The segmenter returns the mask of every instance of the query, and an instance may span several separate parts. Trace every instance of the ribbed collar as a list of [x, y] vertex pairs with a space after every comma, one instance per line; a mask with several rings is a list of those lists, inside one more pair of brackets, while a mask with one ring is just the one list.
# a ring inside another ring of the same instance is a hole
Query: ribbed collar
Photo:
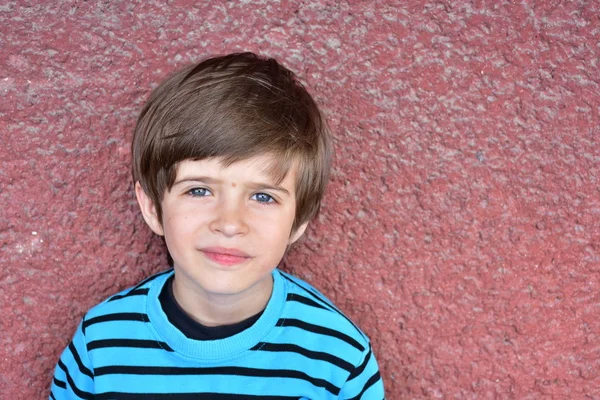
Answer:
[[272, 274], [274, 283], [272, 294], [262, 315], [252, 326], [237, 334], [223, 339], [201, 341], [188, 338], [174, 326], [170, 323], [160, 304], [159, 295], [165, 283], [173, 273], [163, 274], [150, 282], [149, 291], [144, 306], [150, 321], [149, 325], [156, 333], [161, 341], [165, 342], [176, 352], [186, 357], [209, 362], [215, 362], [234, 357], [245, 351], [250, 349], [263, 340], [270, 331], [274, 327], [281, 316], [287, 295], [284, 281], [279, 270], [275, 269]]

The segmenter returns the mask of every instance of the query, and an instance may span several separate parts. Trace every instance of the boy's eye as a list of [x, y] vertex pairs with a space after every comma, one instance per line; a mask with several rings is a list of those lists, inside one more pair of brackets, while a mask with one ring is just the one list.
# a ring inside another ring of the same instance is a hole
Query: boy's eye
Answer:
[[194, 189], [190, 189], [188, 193], [192, 196], [197, 197], [204, 197], [209, 195], [210, 193], [208, 189], [204, 188], [192, 188]]
[[274, 198], [271, 196], [267, 194], [263, 193], [257, 193], [252, 196], [252, 199], [257, 201], [260, 203], [271, 203], [275, 202]]

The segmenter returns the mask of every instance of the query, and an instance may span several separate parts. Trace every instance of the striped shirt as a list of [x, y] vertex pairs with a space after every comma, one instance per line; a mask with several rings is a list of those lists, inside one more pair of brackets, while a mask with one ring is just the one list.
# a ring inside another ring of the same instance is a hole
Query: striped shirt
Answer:
[[276, 269], [273, 273], [273, 292], [264, 312], [252, 326], [232, 336], [216, 340], [192, 340], [170, 323], [161, 306], [158, 297], [166, 281], [174, 272], [169, 270], [149, 278], [138, 285], [112, 297], [90, 310], [83, 319], [72, 340], [63, 353], [56, 368], [49, 399], [210, 399], [214, 400], [273, 399], [364, 399], [380, 400], [384, 398], [383, 384], [368, 338], [324, 296], [308, 284]]

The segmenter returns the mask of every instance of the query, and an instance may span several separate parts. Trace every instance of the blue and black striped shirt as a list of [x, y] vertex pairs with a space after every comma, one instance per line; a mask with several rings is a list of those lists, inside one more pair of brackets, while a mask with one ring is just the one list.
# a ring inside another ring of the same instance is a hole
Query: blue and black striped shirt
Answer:
[[272, 295], [262, 315], [249, 327], [231, 336], [215, 340], [195, 340], [188, 337], [172, 324], [161, 306], [159, 295], [173, 271], [169, 270], [148, 279], [136, 286], [110, 298], [90, 310], [81, 322], [72, 341], [62, 355], [56, 368], [50, 399], [212, 399], [216, 400], [271, 399], [363, 399], [382, 400], [384, 396], [383, 384], [368, 338], [324, 296], [308, 284], [278, 270], [273, 271], [274, 285]]

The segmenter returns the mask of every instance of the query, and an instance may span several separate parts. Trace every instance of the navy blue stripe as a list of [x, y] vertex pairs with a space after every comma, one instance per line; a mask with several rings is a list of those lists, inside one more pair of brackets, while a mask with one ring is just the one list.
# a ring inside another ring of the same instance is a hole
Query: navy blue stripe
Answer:
[[[87, 346], [88, 351], [101, 348], [114, 347], [127, 347], [136, 348], [159, 349], [163, 349], [171, 352], [173, 351], [165, 342], [161, 342], [153, 340], [131, 339], [105, 339], [103, 340], [98, 340], [89, 342]], [[95, 371], [97, 376], [97, 371]]]
[[66, 382], [59, 380], [56, 378], [54, 378], [53, 381], [56, 386], [62, 388], [62, 389], [66, 389]]
[[360, 400], [365, 391], [367, 390], [377, 382], [381, 379], [379, 370], [374, 375], [369, 378], [366, 383], [362, 390], [358, 395], [353, 398], [348, 400]]
[[137, 285], [132, 288], [127, 292], [123, 294], [116, 295], [112, 297], [108, 300], [109, 302], [130, 296], [147, 294], [148, 290], [147, 288], [141, 290], [140, 288], [148, 283], [161, 276], [171, 273], [173, 269], [169, 269], [151, 276], [142, 281]]
[[349, 322], [363, 338], [363, 339], [367, 340], [367, 339], [360, 329], [347, 317], [338, 309], [334, 306], [328, 302], [324, 300], [320, 294], [302, 285], [293, 279], [289, 277], [282, 273], [281, 275], [286, 279], [299, 287], [312, 296], [316, 300], [327, 308], [335, 312], [341, 316]]
[[166, 274], [168, 274], [172, 272], [174, 268], [170, 268], [166, 270], [153, 275], [147, 278], [142, 281], [137, 285], [132, 288], [132, 290], [134, 290], [138, 289], [157, 278]]
[[77, 396], [84, 399], [93, 399], [93, 394], [79, 389], [75, 384], [63, 362], [60, 359], [58, 362], [58, 366], [63, 370], [66, 376], [67, 381], [69, 385]]
[[323, 309], [328, 310], [327, 308], [308, 298], [295, 293], [289, 293], [287, 296], [286, 300], [289, 301], [294, 301], [307, 305], [314, 307]]
[[350, 372], [354, 369], [353, 365], [344, 360], [334, 356], [328, 353], [309, 350], [297, 345], [291, 344], [268, 343], [262, 342], [252, 348], [252, 350], [274, 352], [293, 352], [314, 360], [318, 360], [327, 362], [347, 371]]
[[148, 288], [143, 288], [139, 289], [133, 289], [124, 294], [116, 295], [112, 297], [108, 300], [110, 302], [121, 299], [127, 297], [141, 295], [147, 295], [147, 294], [149, 290]]
[[72, 354], [74, 359], [76, 362], [81, 373], [82, 373], [93, 379], [93, 375], [91, 371], [84, 365], [80, 358], [79, 354], [78, 354], [73, 342], [71, 342], [68, 347]]
[[95, 370], [95, 377], [109, 374], [150, 375], [221, 375], [244, 376], [267, 378], [291, 378], [300, 379], [309, 382], [314, 386], [324, 388], [331, 393], [337, 396], [341, 389], [326, 380], [312, 377], [300, 371], [283, 369], [261, 369], [241, 367], [169, 367], [147, 366], [143, 367], [137, 366], [130, 366], [117, 365], [113, 366], [100, 367]]
[[284, 319], [279, 320], [276, 325], [279, 326], [291, 326], [295, 327], [318, 334], [326, 335], [337, 338], [347, 343], [353, 347], [361, 351], [365, 351], [365, 347], [363, 346], [357, 341], [351, 337], [345, 334], [335, 330], [318, 325], [311, 324], [300, 320], [294, 319]]
[[104, 322], [115, 321], [130, 321], [149, 322], [149, 319], [147, 315], [143, 313], [114, 313], [112, 314], [107, 314], [91, 318], [83, 321], [83, 327], [84, 331], [91, 325], [98, 323]]
[[108, 392], [94, 395], [96, 400], [107, 400], [111, 399], [126, 400], [145, 400], [149, 399], [156, 400], [298, 400], [298, 396], [276, 396], [254, 395], [238, 394], [216, 393], [130, 393]]
[[369, 346], [369, 351], [364, 360], [362, 364], [355, 369], [348, 378], [348, 380], [351, 380], [360, 375], [364, 370], [368, 364], [371, 358], [372, 354], [371, 348]]

